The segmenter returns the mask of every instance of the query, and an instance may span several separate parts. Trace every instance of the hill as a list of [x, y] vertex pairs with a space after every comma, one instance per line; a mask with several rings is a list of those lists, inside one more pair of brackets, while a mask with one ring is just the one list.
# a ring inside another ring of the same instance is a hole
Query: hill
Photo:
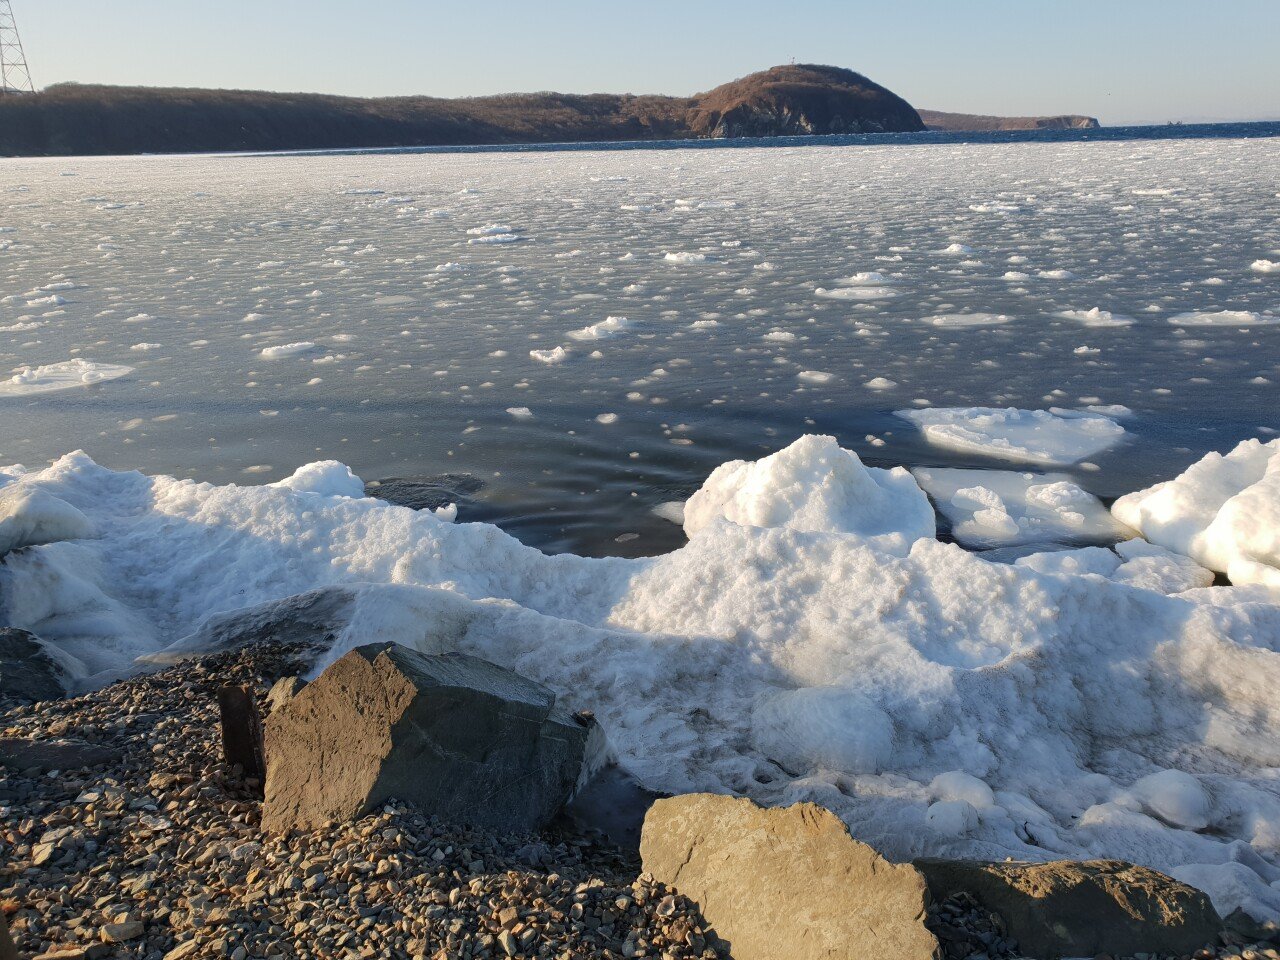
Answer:
[[1030, 130], [1041, 129], [1088, 129], [1100, 127], [1099, 121], [1095, 118], [1081, 115], [1067, 115], [1032, 117], [1009, 117], [977, 115], [924, 110], [918, 110], [919, 115], [929, 129], [953, 132]]
[[457, 99], [406, 97], [365, 99], [314, 94], [60, 84], [34, 94], [0, 96], [0, 155], [55, 155], [243, 151], [670, 139], [924, 130], [924, 124], [911, 105], [883, 87], [850, 70], [819, 65], [789, 65], [762, 71], [689, 98], [641, 95], [533, 93]]

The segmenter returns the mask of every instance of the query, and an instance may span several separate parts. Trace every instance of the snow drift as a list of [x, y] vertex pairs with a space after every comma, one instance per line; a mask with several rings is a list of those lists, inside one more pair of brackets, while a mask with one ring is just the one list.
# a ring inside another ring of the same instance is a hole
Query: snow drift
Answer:
[[[897, 860], [925, 854], [989, 858], [1120, 857], [1161, 869], [1207, 890], [1224, 913], [1240, 905], [1259, 918], [1280, 918], [1280, 700], [1280, 596], [1261, 587], [1203, 587], [1190, 560], [1180, 575], [1163, 552], [1137, 542], [995, 563], [934, 538], [927, 501], [908, 473], [871, 470], [828, 438], [807, 437], [769, 459], [720, 467], [687, 506], [688, 545], [666, 556], [637, 560], [545, 556], [486, 524], [461, 524], [360, 496], [359, 482], [340, 464], [314, 465], [276, 486], [220, 486], [106, 470], [77, 453], [44, 470], [0, 472], [7, 510], [35, 503], [59, 528], [43, 536], [28, 523], [3, 518], [29, 542], [60, 540], [14, 551], [0, 567], [0, 621], [31, 630], [59, 649], [87, 677], [162, 650], [214, 615], [328, 587], [351, 594], [333, 645], [317, 668], [358, 643], [382, 640], [480, 655], [554, 687], [571, 707], [593, 709], [625, 766], [655, 790], [736, 792], [769, 803], [815, 800], [844, 817], [855, 834]], [[1248, 494], [1256, 527], [1277, 531], [1275, 471], [1249, 446], [1238, 473], [1214, 487], [1224, 503]], [[1170, 495], [1158, 515], [1170, 526], [1184, 507]]]

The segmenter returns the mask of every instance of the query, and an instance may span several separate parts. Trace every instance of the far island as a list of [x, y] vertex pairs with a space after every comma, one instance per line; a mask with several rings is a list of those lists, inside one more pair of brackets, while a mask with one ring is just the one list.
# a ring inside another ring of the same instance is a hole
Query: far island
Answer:
[[451, 99], [428, 97], [362, 98], [256, 91], [59, 84], [33, 94], [0, 95], [0, 156], [30, 156], [298, 150], [664, 140], [969, 130], [1003, 130], [1098, 126], [1088, 117], [1001, 118], [919, 111], [893, 92], [852, 70], [832, 66], [793, 64], [769, 68], [688, 98], [653, 95], [534, 93]]

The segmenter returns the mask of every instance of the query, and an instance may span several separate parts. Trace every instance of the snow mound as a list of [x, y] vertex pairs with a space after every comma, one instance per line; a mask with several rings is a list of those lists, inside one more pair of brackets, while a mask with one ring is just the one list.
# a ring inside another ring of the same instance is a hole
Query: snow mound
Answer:
[[1125, 434], [1124, 428], [1104, 415], [1064, 410], [1051, 411], [973, 407], [969, 408], [932, 408], [896, 411], [896, 415], [917, 424], [928, 442], [942, 448], [1020, 462], [1045, 465], [1069, 465], [1107, 448], [1119, 441]]
[[54, 392], [100, 383], [121, 378], [133, 373], [134, 368], [129, 366], [103, 363], [80, 359], [66, 361], [35, 367], [24, 366], [8, 379], [0, 382], [0, 396], [21, 396]]
[[833, 437], [806, 435], [783, 450], [755, 462], [732, 461], [719, 466], [684, 506], [684, 529], [691, 539], [721, 518], [740, 525], [853, 534], [874, 541], [880, 548], [902, 553], [915, 540], [935, 536], [934, 515], [927, 498], [905, 468], [887, 470], [865, 467], [855, 452], [841, 448]]
[[1235, 584], [1257, 584], [1280, 589], [1280, 439], [1264, 444], [1256, 439], [1244, 441], [1228, 454], [1210, 453], [1176, 478], [1120, 498], [1112, 507], [1117, 519], [1140, 532], [1147, 540], [1188, 556], [1209, 569], [1223, 573]]

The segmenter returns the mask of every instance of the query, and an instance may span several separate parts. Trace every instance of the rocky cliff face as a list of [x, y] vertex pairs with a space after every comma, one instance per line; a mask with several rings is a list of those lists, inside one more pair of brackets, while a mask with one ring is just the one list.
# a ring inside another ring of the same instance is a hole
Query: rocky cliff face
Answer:
[[814, 65], [788, 65], [752, 74], [695, 97], [686, 122], [694, 136], [719, 138], [919, 131], [926, 128], [916, 111], [903, 99], [858, 73], [837, 67]]
[[964, 114], [920, 109], [919, 114], [928, 129], [952, 132], [1030, 130], [1051, 129], [1091, 129], [1101, 127], [1097, 118], [1081, 115], [1066, 115], [1031, 117], [1008, 117]]

